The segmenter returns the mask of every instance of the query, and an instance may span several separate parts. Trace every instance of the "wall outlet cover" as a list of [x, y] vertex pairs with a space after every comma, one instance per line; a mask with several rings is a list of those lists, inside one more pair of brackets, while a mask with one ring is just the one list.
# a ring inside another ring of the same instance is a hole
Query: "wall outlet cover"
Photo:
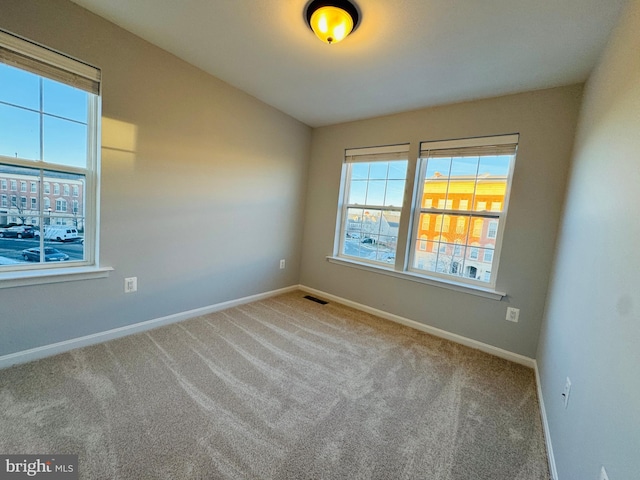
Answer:
[[518, 322], [520, 310], [518, 308], [508, 307], [507, 309], [506, 320], [516, 323]]

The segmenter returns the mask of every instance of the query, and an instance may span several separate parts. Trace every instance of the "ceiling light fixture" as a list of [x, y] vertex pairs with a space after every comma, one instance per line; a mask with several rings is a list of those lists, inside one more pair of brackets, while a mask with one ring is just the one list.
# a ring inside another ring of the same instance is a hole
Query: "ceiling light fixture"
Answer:
[[306, 18], [309, 26], [320, 40], [328, 44], [338, 43], [346, 37], [358, 26], [359, 16], [358, 11], [354, 4], [347, 0], [313, 0], [308, 5], [306, 9]]

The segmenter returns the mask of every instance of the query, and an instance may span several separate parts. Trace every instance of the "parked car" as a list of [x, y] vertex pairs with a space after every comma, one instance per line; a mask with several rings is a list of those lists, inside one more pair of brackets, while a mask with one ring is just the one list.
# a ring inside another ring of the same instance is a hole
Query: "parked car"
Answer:
[[22, 225], [20, 226], [14, 226], [2, 229], [0, 229], [0, 238], [4, 237], [9, 238], [33, 238], [35, 235], [35, 229], [31, 226]]
[[[68, 255], [52, 247], [45, 247], [44, 252], [45, 262], [55, 261], [65, 261], [69, 259]], [[40, 249], [41, 248], [37, 247], [22, 250], [22, 254], [25, 260], [32, 261], [40, 261]]]
[[361, 243], [368, 244], [375, 244], [376, 242], [377, 241], [373, 238], [369, 237], [365, 238], [364, 238]]

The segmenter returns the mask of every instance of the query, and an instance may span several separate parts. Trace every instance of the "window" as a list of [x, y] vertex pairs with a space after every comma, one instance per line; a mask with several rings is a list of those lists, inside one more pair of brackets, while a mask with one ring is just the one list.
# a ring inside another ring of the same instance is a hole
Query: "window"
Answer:
[[0, 189], [3, 190], [7, 190], [7, 181], [6, 179], [2, 179], [0, 182]]
[[427, 242], [428, 238], [426, 235], [422, 235], [420, 238], [419, 247], [420, 250], [425, 251], [426, 251], [427, 247]]
[[[18, 182], [22, 193], [31, 193], [30, 197], [11, 195], [6, 218], [16, 223], [40, 226], [40, 235], [28, 240], [43, 253], [51, 240], [46, 231], [52, 225], [72, 225], [84, 240], [64, 248], [69, 259], [63, 262], [45, 262], [44, 254], [40, 252], [40, 258], [25, 260], [21, 254], [25, 244], [14, 239], [6, 239], [0, 258], [0, 270], [0, 280], [10, 282], [12, 278], [23, 278], [8, 272], [26, 270], [89, 266], [97, 266], [95, 255], [97, 195], [99, 161], [100, 71], [96, 68], [0, 30], [0, 170], [0, 176], [8, 180], [12, 191], [17, 191]], [[64, 193], [68, 196], [70, 184], [77, 198], [70, 213], [66, 199], [55, 199], [55, 211], [51, 210], [50, 183], [54, 183], [54, 194], [60, 195], [60, 184], [64, 184]]]
[[[465, 264], [463, 251], [469, 252], [466, 261], [478, 261], [480, 256], [479, 242], [488, 243], [491, 248], [499, 248], [496, 242], [499, 223], [504, 221], [505, 212], [502, 208], [506, 203], [516, 149], [517, 135], [455, 141], [425, 142], [421, 144], [416, 195], [425, 198], [445, 195], [447, 201], [438, 203], [438, 208], [423, 207], [413, 213], [416, 223], [426, 216], [436, 215], [436, 219], [444, 217], [440, 232], [449, 234], [449, 242], [456, 247], [438, 250], [438, 255], [426, 254], [414, 246], [411, 250], [410, 271], [426, 275], [447, 278], [455, 277], [457, 281], [468, 282], [479, 285], [486, 284], [495, 285], [495, 271], [488, 279], [478, 271], [479, 265]], [[482, 238], [484, 225], [488, 223], [487, 238]], [[450, 229], [450, 221], [455, 222], [455, 230]], [[468, 210], [468, 205], [476, 205], [473, 211]], [[415, 231], [411, 238], [418, 238]], [[487, 205], [491, 205], [491, 211], [487, 211]], [[458, 210], [454, 210], [454, 205], [458, 205]]]
[[390, 146], [347, 150], [345, 160], [343, 175], [345, 182], [344, 196], [340, 224], [340, 241], [338, 255], [342, 257], [353, 258], [366, 263], [381, 263], [386, 265], [395, 263], [397, 240], [403, 204], [408, 162], [408, 145]]
[[[393, 255], [393, 265], [384, 266], [408, 277], [468, 286], [472, 289], [480, 287], [495, 288], [498, 272], [497, 267], [518, 140], [518, 134], [447, 141], [422, 142], [414, 168], [409, 168], [408, 145], [347, 150], [343, 172], [343, 195], [340, 208], [335, 253], [338, 258], [351, 258], [365, 264], [378, 264], [383, 254]], [[404, 187], [413, 188], [411, 201], [403, 202]], [[407, 246], [398, 252], [397, 245]]]
[[79, 195], [79, 189], [77, 185], [73, 185], [72, 188], [73, 195], [74, 197], [78, 197]]
[[487, 238], [494, 239], [496, 238], [497, 234], [498, 222], [494, 221], [490, 221], [487, 234]]
[[56, 212], [67, 212], [67, 204], [66, 200], [62, 199], [57, 199], [56, 202]]
[[69, 185], [65, 184], [63, 187], [63, 195], [65, 196], [69, 196], [70, 194], [70, 190]]
[[0, 206], [3, 207], [7, 207], [8, 205], [7, 199], [7, 195], [3, 194], [1, 197], [1, 201]]

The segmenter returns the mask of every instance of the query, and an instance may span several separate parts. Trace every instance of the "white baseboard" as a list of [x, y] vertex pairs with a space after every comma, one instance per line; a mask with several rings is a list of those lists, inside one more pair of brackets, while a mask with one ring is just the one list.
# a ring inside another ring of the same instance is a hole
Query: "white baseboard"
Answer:
[[67, 340], [6, 355], [0, 357], [0, 369], [40, 359], [69, 351], [78, 348], [89, 346], [141, 332], [215, 312], [289, 292], [298, 290], [298, 285], [292, 286], [216, 304], [170, 315], [85, 336]]
[[534, 361], [535, 363], [534, 369], [537, 388], [537, 393], [538, 397], [543, 428], [547, 450], [547, 452], [549, 467], [552, 480], [559, 480], [558, 477], [557, 471], [550, 433], [542, 391], [542, 388], [537, 361]]
[[535, 360], [529, 357], [515, 353], [481, 342], [409, 319], [377, 309], [334, 295], [302, 285], [299, 285], [300, 289], [316, 296], [323, 297], [342, 304], [377, 316], [427, 333], [442, 338], [479, 350], [484, 352], [531, 368], [535, 368]]

